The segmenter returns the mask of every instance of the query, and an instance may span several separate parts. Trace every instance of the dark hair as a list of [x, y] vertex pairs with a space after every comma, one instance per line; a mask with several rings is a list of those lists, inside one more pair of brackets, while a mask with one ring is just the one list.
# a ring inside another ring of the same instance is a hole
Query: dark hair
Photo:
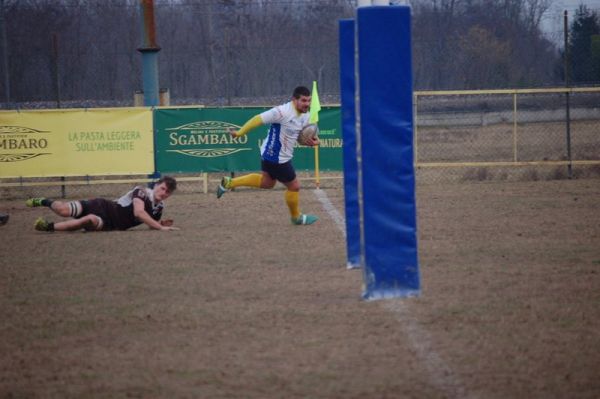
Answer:
[[177, 187], [177, 183], [175, 178], [168, 176], [162, 176], [154, 185], [158, 185], [164, 182], [169, 192], [173, 192], [175, 191]]
[[302, 96], [307, 96], [305, 97], [311, 96], [311, 92], [310, 91], [307, 87], [303, 86], [299, 86], [295, 88], [293, 94], [293, 98], [298, 99]]

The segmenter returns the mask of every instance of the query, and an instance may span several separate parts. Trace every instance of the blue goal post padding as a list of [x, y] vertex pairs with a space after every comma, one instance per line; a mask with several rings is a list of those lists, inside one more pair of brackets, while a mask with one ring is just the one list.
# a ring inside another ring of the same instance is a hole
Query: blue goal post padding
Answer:
[[418, 295], [420, 288], [417, 245], [415, 183], [413, 159], [413, 126], [410, 6], [373, 6], [358, 8], [356, 21], [358, 61], [357, 132], [360, 224], [364, 277], [363, 298], [376, 299]]
[[355, 268], [360, 267], [360, 239], [358, 198], [357, 187], [358, 183], [356, 137], [355, 125], [356, 121], [355, 106], [355, 39], [354, 20], [339, 20], [339, 47], [341, 114], [341, 121], [343, 144], [343, 159], [346, 231], [347, 263], [347, 268]]

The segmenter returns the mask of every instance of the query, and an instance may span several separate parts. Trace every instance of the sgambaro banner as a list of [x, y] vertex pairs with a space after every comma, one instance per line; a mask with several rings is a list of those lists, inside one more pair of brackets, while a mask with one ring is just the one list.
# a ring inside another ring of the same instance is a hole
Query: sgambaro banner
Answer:
[[[161, 173], [235, 171], [260, 170], [260, 147], [267, 134], [269, 126], [262, 126], [239, 138], [233, 139], [228, 132], [229, 127], [238, 128], [251, 118], [269, 108], [159, 108], [155, 110], [156, 149], [156, 167]], [[321, 145], [319, 150], [320, 170], [342, 170], [342, 145], [339, 107], [322, 107], [319, 124]], [[299, 146], [295, 150], [293, 162], [296, 170], [315, 170], [315, 151], [311, 148]]]
[[152, 110], [148, 108], [114, 108], [112, 109], [72, 109], [64, 110], [0, 111], [0, 177], [84, 176], [88, 175], [146, 174], [154, 172], [154, 151], [152, 117]]

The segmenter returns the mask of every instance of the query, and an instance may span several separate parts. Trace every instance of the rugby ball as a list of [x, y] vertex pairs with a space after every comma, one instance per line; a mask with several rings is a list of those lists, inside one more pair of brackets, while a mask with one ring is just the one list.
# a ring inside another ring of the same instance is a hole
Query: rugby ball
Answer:
[[297, 140], [299, 144], [304, 145], [311, 145], [312, 139], [313, 138], [317, 137], [319, 132], [318, 126], [315, 124], [309, 124], [302, 129], [298, 136]]

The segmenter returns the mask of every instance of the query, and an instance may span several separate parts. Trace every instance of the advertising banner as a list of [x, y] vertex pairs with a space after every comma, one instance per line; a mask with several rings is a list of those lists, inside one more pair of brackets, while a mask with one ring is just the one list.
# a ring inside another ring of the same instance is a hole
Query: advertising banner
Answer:
[[22, 111], [0, 111], [0, 177], [32, 177], [102, 175], [147, 174], [154, 172], [154, 153], [152, 125], [152, 110], [148, 108], [116, 108], [112, 109], [77, 109]]
[[[239, 138], [232, 138], [228, 131], [229, 127], [237, 129], [254, 116], [267, 110], [267, 107], [237, 108], [169, 108], [155, 109], [156, 153], [156, 168], [162, 173], [182, 173], [236, 171], [251, 171], [260, 170], [260, 147], [267, 134], [268, 126], [262, 126]], [[320, 170], [342, 170], [342, 145], [339, 107], [322, 107], [320, 114], [320, 136], [322, 143], [320, 150]], [[306, 147], [298, 146], [295, 150], [293, 163], [297, 170], [314, 170], [314, 149]]]

